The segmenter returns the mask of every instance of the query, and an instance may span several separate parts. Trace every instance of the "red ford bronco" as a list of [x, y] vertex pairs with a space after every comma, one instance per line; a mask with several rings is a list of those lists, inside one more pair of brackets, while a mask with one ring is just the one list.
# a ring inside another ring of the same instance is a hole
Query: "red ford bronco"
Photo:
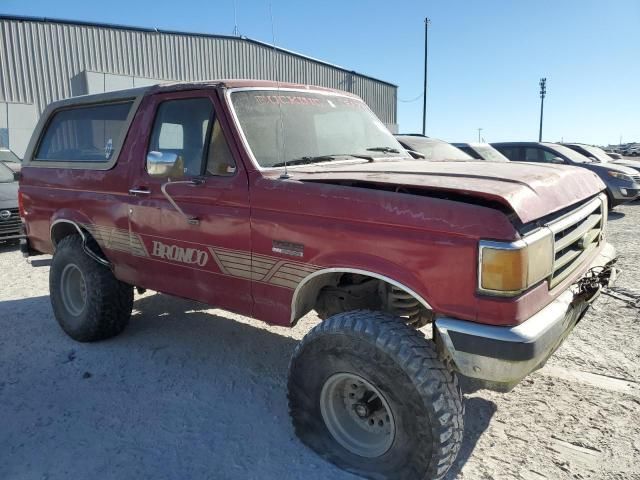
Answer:
[[164, 85], [74, 98], [50, 104], [40, 121], [25, 157], [20, 188], [20, 208], [27, 236], [22, 245], [24, 254], [51, 253], [50, 294], [54, 315], [64, 331], [79, 342], [96, 341], [120, 334], [129, 322], [135, 287], [193, 299], [274, 324], [291, 326], [313, 309], [322, 321], [306, 335], [291, 357], [288, 398], [295, 431], [306, 445], [344, 469], [372, 478], [442, 479], [454, 460], [463, 439], [463, 399], [456, 376], [468, 376], [488, 388], [507, 390], [546, 361], [581, 318], [602, 287], [615, 280], [615, 250], [606, 240], [607, 206], [603, 183], [591, 172], [580, 168], [510, 163], [462, 162], [429, 162], [409, 156], [360, 98], [348, 93], [309, 86], [243, 80]]

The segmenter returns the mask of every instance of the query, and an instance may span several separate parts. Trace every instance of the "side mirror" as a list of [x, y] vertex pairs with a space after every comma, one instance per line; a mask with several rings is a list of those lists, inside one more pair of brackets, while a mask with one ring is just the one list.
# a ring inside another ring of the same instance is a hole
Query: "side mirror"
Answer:
[[13, 177], [15, 181], [19, 181], [21, 176], [20, 172], [13, 172]]
[[147, 156], [147, 170], [150, 176], [169, 177], [178, 159], [178, 155], [170, 152], [166, 152], [150, 151]]
[[558, 164], [563, 164], [566, 162], [560, 157], [553, 157], [551, 161], [551, 163]]
[[600, 160], [593, 156], [590, 156], [588, 157], [592, 162], [597, 163], [601, 163]]
[[426, 159], [426, 156], [423, 154], [414, 150], [406, 149], [407, 152], [415, 159]]

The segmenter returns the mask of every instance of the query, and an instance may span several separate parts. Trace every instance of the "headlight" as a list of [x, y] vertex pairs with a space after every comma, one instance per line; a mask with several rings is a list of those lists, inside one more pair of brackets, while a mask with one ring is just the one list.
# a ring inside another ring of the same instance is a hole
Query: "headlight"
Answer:
[[550, 230], [544, 228], [521, 240], [511, 243], [481, 240], [479, 246], [479, 291], [482, 293], [505, 296], [515, 296], [551, 275], [553, 267], [553, 236]]
[[632, 182], [633, 178], [630, 176], [626, 174], [616, 171], [611, 171], [611, 170], [607, 173], [612, 177], [621, 180]]

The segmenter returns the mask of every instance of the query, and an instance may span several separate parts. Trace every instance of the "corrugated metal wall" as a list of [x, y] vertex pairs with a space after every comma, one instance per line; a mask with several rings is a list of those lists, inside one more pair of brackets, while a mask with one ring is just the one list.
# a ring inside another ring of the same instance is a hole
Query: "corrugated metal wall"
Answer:
[[149, 31], [115, 27], [7, 18], [0, 17], [0, 101], [36, 104], [39, 113], [49, 102], [72, 96], [72, 79], [84, 71], [92, 71], [168, 80], [197, 80], [223, 78], [246, 78], [271, 79], [312, 84], [350, 91], [360, 95], [385, 123], [391, 125], [396, 124], [396, 86], [317, 61], [273, 48], [255, 41], [238, 38]]

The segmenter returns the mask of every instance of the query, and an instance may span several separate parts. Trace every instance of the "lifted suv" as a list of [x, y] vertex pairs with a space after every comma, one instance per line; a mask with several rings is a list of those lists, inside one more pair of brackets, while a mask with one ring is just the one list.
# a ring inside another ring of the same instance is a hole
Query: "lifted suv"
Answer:
[[56, 320], [73, 339], [85, 342], [116, 336], [126, 327], [132, 309], [134, 286], [201, 301], [272, 323], [291, 326], [313, 309], [322, 320], [301, 342], [291, 358], [288, 399], [295, 431], [308, 446], [349, 471], [375, 478], [443, 478], [458, 453], [463, 435], [463, 400], [456, 376], [470, 376], [490, 388], [507, 390], [546, 361], [583, 315], [600, 290], [614, 279], [614, 248], [606, 242], [607, 202], [603, 184], [587, 169], [506, 163], [468, 162], [428, 162], [412, 159], [359, 98], [344, 92], [307, 86], [251, 81], [222, 81], [205, 83], [165, 85], [69, 99], [49, 106], [36, 129], [24, 162], [20, 191], [21, 212], [28, 237], [23, 244], [24, 254], [51, 253], [50, 296]]

